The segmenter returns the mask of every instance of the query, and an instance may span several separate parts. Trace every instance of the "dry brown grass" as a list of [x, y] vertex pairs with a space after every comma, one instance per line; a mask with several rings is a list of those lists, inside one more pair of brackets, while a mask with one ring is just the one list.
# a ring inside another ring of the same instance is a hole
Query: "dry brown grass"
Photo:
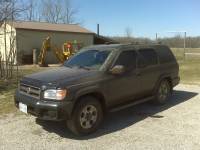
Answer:
[[[15, 76], [13, 78], [6, 81], [4, 80], [0, 80], [0, 115], [5, 114], [16, 111], [16, 108], [14, 106], [14, 94], [18, 84], [17, 82], [17, 74], [15, 71]], [[18, 78], [20, 79], [24, 76], [28, 74], [29, 74], [41, 71], [45, 69], [51, 69], [49, 68], [43, 68], [31, 66], [23, 66], [19, 68], [19, 76]]]

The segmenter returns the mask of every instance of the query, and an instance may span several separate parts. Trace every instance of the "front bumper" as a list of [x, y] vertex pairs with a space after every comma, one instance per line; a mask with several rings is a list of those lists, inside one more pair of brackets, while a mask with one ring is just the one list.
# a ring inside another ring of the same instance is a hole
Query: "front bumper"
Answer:
[[19, 104], [20, 102], [27, 105], [27, 113], [37, 117], [43, 120], [49, 120], [58, 121], [65, 120], [69, 118], [70, 118], [71, 112], [72, 112], [73, 104], [71, 101], [53, 101], [41, 100], [28, 96], [21, 94], [17, 89], [15, 97], [15, 105], [18, 109], [19, 108]]

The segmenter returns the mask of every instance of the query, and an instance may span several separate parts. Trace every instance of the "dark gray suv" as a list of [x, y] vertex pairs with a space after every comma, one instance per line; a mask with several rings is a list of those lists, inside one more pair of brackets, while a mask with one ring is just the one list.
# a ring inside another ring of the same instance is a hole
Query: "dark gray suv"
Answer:
[[15, 100], [15, 105], [23, 112], [31, 114], [43, 120], [56, 120], [54, 121], [66, 120], [69, 129], [74, 133], [80, 135], [85, 135], [95, 131], [98, 128], [107, 112], [114, 111], [135, 105], [136, 104], [148, 101], [152, 101], [159, 104], [164, 104], [169, 98], [173, 89], [179, 82], [179, 67], [177, 61], [169, 48], [163, 45], [117, 44], [110, 45], [105, 45], [93, 46], [85, 48], [65, 62], [63, 66], [56, 69], [30, 75], [23, 78], [20, 82], [19, 87], [16, 91]]

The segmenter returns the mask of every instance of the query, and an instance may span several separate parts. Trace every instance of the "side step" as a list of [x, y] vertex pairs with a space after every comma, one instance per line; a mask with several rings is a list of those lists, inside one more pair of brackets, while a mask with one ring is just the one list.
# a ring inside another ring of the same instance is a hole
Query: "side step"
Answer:
[[110, 112], [114, 112], [127, 108], [138, 104], [143, 103], [147, 101], [151, 100], [156, 97], [154, 96], [150, 96], [152, 97], [146, 97], [148, 98], [141, 99], [137, 101], [132, 101], [134, 102], [130, 103], [120, 106], [113, 108], [110, 110], [108, 111]]

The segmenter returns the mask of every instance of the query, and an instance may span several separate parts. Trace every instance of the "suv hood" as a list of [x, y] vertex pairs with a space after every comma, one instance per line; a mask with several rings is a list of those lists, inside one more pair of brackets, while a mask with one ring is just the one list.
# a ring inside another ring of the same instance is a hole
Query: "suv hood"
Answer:
[[33, 74], [26, 76], [25, 76], [24, 80], [35, 81], [39, 81], [41, 83], [45, 83], [58, 84], [59, 82], [68, 81], [77, 80], [84, 77], [93, 76], [97, 71], [92, 70], [88, 70], [80, 68], [76, 68], [60, 67], [60, 68], [48, 70], [48, 71], [41, 72]]

